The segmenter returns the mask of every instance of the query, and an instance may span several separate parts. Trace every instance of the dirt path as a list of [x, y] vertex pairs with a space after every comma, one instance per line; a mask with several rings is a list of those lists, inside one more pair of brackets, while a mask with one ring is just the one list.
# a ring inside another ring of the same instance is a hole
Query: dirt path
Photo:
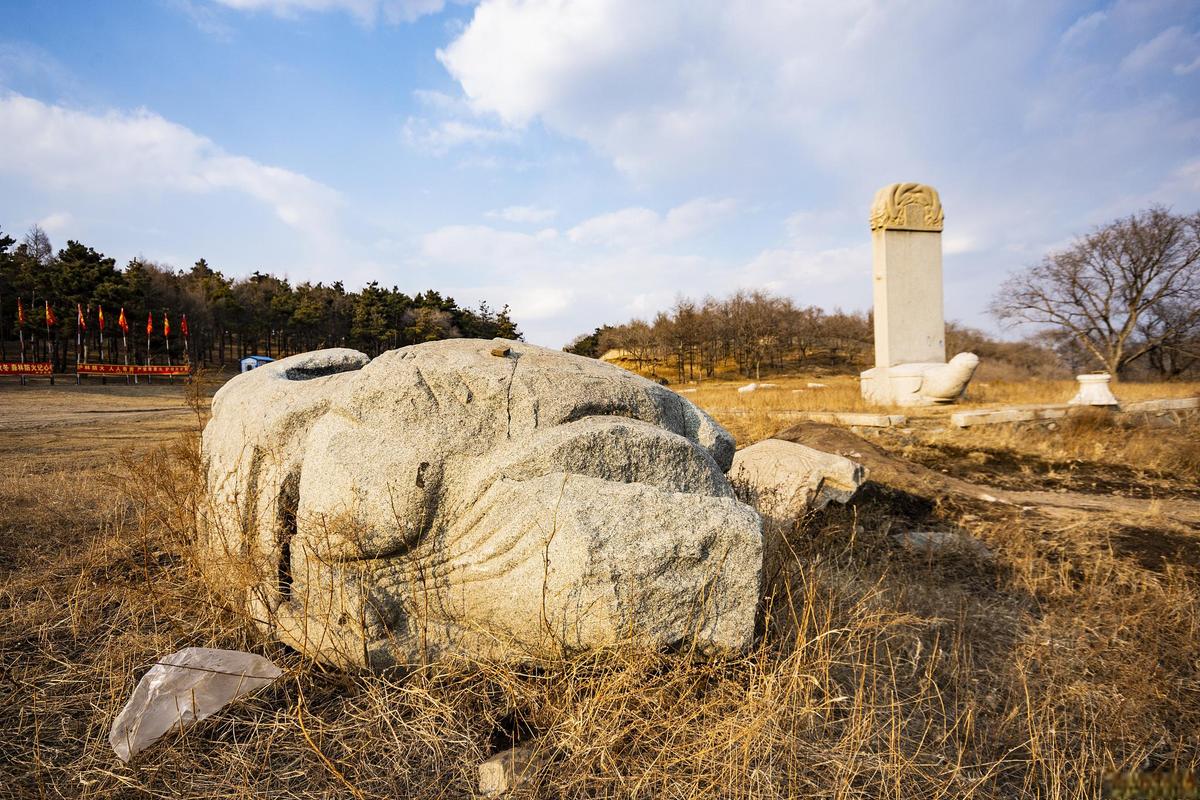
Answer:
[[1168, 518], [1185, 525], [1200, 528], [1200, 502], [1179, 498], [1145, 500], [1145, 499], [1086, 494], [1075, 492], [1055, 492], [1032, 491], [1028, 492], [1002, 492], [1004, 499], [1024, 507], [1035, 507], [1053, 513], [1059, 511], [1108, 513], [1127, 516], [1129, 524], [1145, 524], [1148, 518]]
[[40, 385], [20, 386], [16, 381], [0, 385], [0, 431], [27, 431], [70, 426], [97, 426], [99, 431], [111, 424], [141, 424], [178, 417], [181, 425], [186, 423], [186, 416], [195, 414], [186, 402], [185, 388], [182, 384], [124, 385]]
[[875, 444], [843, 428], [819, 423], [801, 423], [779, 433], [774, 437], [807, 445], [823, 451], [839, 454], [863, 464], [870, 470], [870, 480], [925, 498], [954, 497], [975, 502], [1002, 503], [1060, 518], [1099, 513], [1117, 515], [1123, 523], [1131, 526], [1153, 524], [1153, 520], [1166, 520], [1200, 532], [1200, 502], [1183, 498], [1144, 499], [1077, 492], [1019, 491], [1000, 489], [950, 476], [892, 454]]

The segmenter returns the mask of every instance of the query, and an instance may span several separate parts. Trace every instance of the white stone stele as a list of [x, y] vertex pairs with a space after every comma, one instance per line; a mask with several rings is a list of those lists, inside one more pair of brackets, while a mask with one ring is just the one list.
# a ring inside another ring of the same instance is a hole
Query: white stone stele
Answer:
[[1109, 387], [1111, 376], [1108, 372], [1077, 375], [1079, 386], [1077, 394], [1069, 401], [1069, 405], [1114, 406], [1119, 406], [1117, 398], [1113, 395]]
[[979, 360], [970, 353], [973, 364], [959, 358], [954, 369], [946, 369], [943, 302], [941, 233], [945, 219], [938, 193], [931, 186], [915, 183], [896, 183], [877, 191], [870, 213], [873, 253], [875, 368], [862, 373], [862, 394], [868, 401], [882, 405], [918, 406], [952, 402], [962, 394]]

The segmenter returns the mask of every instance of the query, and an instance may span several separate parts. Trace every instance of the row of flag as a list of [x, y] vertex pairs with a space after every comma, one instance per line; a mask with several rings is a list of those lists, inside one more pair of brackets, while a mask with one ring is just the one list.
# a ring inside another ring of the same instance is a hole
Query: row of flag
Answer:
[[[47, 300], [45, 306], [45, 320], [47, 326], [57, 325], [57, 318]], [[80, 331], [88, 329], [82, 304], [77, 304], [77, 324]], [[120, 311], [117, 323], [123, 334], [128, 334], [129, 326], [123, 306]], [[17, 299], [18, 323], [22, 328], [26, 323], [25, 310], [20, 299]], [[163, 337], [169, 337], [171, 331], [169, 319], [165, 311], [162, 315], [162, 333]], [[146, 326], [146, 334], [149, 338], [153, 333], [154, 328], [153, 313], [148, 311]], [[98, 324], [101, 334], [105, 328], [105, 318], [102, 306], [98, 306]], [[181, 333], [185, 338], [189, 335], [187, 316], [183, 313], [181, 321]]]

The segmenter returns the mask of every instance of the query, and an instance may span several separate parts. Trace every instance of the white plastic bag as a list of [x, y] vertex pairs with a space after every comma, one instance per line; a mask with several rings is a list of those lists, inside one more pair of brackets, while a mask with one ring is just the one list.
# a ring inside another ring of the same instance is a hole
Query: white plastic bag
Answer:
[[172, 728], [181, 729], [216, 712], [236, 698], [267, 685], [283, 674], [281, 669], [262, 656], [239, 651], [189, 647], [161, 659], [142, 677], [130, 698], [114, 722], [110, 734], [110, 743], [119, 758], [126, 762]]

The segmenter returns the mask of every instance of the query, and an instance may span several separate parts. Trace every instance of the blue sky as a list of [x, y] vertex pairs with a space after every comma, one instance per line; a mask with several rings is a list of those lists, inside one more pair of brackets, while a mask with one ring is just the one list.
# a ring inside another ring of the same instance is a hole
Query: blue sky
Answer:
[[124, 261], [138, 255], [181, 268], [202, 257], [232, 276], [265, 269], [300, 280], [342, 280], [354, 289], [372, 278], [410, 292], [435, 287], [464, 302], [510, 303], [529, 340], [555, 347], [603, 322], [653, 315], [676, 298], [764, 287], [810, 305], [863, 309], [870, 305], [868, 206], [876, 188], [899, 180], [931, 183], [943, 198], [947, 316], [996, 330], [983, 311], [1003, 277], [1098, 224], [1158, 202], [1189, 213], [1200, 208], [1200, 6], [1192, 2], [970, 2], [634, 0], [486, 0], [477, 4], [422, 0], [130, 0], [109, 2], [6, 2], [0, 23], [0, 229], [17, 234], [41, 223], [57, 247], [74, 237]]

